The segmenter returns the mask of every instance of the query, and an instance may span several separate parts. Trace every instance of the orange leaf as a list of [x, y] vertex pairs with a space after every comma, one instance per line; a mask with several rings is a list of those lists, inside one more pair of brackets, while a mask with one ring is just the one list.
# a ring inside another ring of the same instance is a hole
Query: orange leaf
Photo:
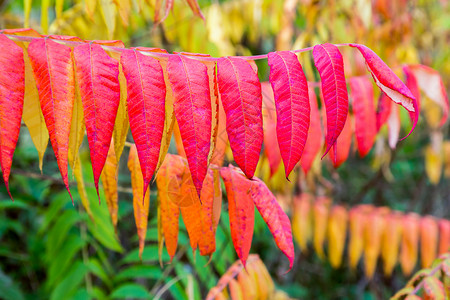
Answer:
[[384, 213], [383, 208], [378, 208], [366, 216], [366, 220], [364, 228], [364, 252], [365, 274], [369, 279], [372, 278], [375, 271], [378, 258], [381, 248], [382, 237], [384, 230], [385, 226]]
[[[229, 287], [231, 299], [234, 300], [244, 300], [243, 293], [240, 285], [239, 284], [235, 279], [231, 279], [229, 283]], [[244, 288], [246, 287], [241, 287]]]
[[402, 239], [400, 255], [400, 262], [403, 273], [405, 276], [409, 276], [413, 270], [416, 264], [417, 260], [418, 253], [419, 231], [419, 218], [417, 214], [409, 213], [403, 217]]
[[299, 245], [302, 251], [307, 251], [307, 247], [308, 243], [311, 239], [312, 235], [312, 220], [311, 207], [312, 195], [306, 193], [302, 193], [301, 195], [294, 198], [294, 205], [292, 221], [292, 229], [294, 237], [296, 241]]
[[438, 244], [438, 225], [434, 218], [427, 216], [420, 219], [420, 244], [421, 264], [422, 268], [427, 268], [431, 266], [433, 261], [436, 257]]
[[398, 213], [393, 213], [385, 217], [385, 226], [382, 241], [381, 255], [383, 259], [383, 268], [385, 276], [390, 276], [397, 262], [399, 253], [401, 239], [402, 227], [402, 214]]
[[440, 238], [439, 242], [438, 255], [440, 255], [450, 251], [450, 221], [445, 219], [441, 219], [438, 223], [439, 229], [439, 234]]
[[118, 211], [118, 193], [117, 189], [118, 185], [117, 180], [118, 173], [118, 169], [116, 157], [113, 143], [111, 143], [108, 153], [104, 168], [101, 174], [101, 178], [105, 195], [106, 201], [112, 222], [116, 231], [117, 231]]
[[131, 179], [133, 194], [133, 204], [134, 214], [139, 240], [139, 255], [142, 259], [142, 254], [144, 247], [147, 228], [149, 208], [150, 202], [150, 192], [146, 190], [145, 199], [143, 194], [144, 183], [138, 157], [136, 146], [134, 145], [131, 146], [128, 161], [128, 167], [131, 173]]
[[244, 269], [239, 273], [237, 278], [240, 285], [242, 288], [243, 286], [242, 291], [244, 299], [252, 300], [256, 299], [257, 295], [257, 287], [255, 283], [248, 273], [248, 271]]
[[355, 269], [360, 259], [363, 252], [364, 246], [364, 237], [363, 235], [365, 226], [366, 216], [367, 211], [370, 210], [369, 207], [356, 206], [350, 210], [349, 215], [349, 235], [350, 235], [348, 251], [350, 268]]
[[344, 249], [346, 237], [347, 223], [348, 216], [347, 211], [343, 206], [334, 206], [331, 210], [328, 223], [328, 254], [331, 266], [334, 268], [338, 268], [341, 264], [342, 260], [342, 256]]
[[227, 193], [230, 225], [232, 241], [236, 251], [244, 266], [245, 266], [251, 246], [254, 226], [254, 205], [251, 197], [252, 181], [248, 180], [234, 167], [221, 167], [220, 174], [224, 181]]

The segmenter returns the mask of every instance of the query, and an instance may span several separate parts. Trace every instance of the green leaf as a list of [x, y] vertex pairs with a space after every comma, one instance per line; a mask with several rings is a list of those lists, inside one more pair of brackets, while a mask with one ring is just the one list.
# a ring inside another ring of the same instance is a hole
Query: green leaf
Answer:
[[42, 224], [42, 225], [39, 229], [38, 234], [43, 234], [54, 220], [56, 218], [60, 215], [60, 212], [63, 206], [67, 204], [67, 193], [65, 190], [63, 193], [59, 193], [53, 198], [49, 208], [46, 208], [44, 218]]
[[120, 273], [115, 276], [114, 281], [117, 282], [123, 280], [139, 278], [158, 279], [162, 276], [162, 272], [160, 268], [159, 267], [151, 266], [132, 266], [121, 271]]
[[136, 284], [124, 284], [115, 289], [110, 296], [111, 298], [116, 299], [142, 299], [149, 298], [150, 296], [146, 289], [140, 285]]
[[106, 273], [104, 268], [99, 261], [95, 258], [91, 258], [88, 263], [87, 265], [89, 269], [92, 273], [103, 281], [107, 286], [111, 288], [112, 286], [112, 282], [110, 277], [111, 276]]
[[79, 286], [82, 282], [86, 273], [88, 272], [88, 268], [80, 261], [76, 261], [70, 271], [67, 275], [56, 287], [51, 294], [50, 300], [54, 300], [65, 299], [69, 298], [76, 293], [79, 288]]
[[12, 279], [2, 272], [1, 268], [0, 271], [0, 288], [1, 294], [0, 298], [6, 300], [20, 300], [25, 299], [20, 289]]
[[[156, 262], [159, 260], [158, 251], [158, 247], [155, 245], [145, 246], [142, 256], [142, 262]], [[137, 248], [133, 250], [122, 259], [121, 263], [123, 264], [132, 263], [136, 263], [141, 262], [140, 258], [139, 257], [139, 248], [138, 250]], [[170, 261], [170, 257], [167, 253], [163, 253], [162, 258], [163, 262], [167, 262]]]
[[57, 253], [60, 249], [67, 236], [68, 231], [73, 228], [76, 223], [82, 219], [81, 215], [73, 209], [68, 209], [63, 212], [58, 218], [53, 226], [52, 225], [48, 234], [48, 238], [46, 243], [47, 261], [51, 261], [55, 257]]

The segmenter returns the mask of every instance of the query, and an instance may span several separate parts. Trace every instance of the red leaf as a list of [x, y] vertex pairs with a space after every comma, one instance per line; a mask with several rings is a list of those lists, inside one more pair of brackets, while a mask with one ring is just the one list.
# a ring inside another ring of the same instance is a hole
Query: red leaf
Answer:
[[367, 77], [362, 76], [360, 77], [352, 77], [350, 80], [350, 85], [351, 95], [353, 100], [352, 104], [355, 121], [355, 131], [358, 150], [361, 157], [367, 156], [373, 145], [377, 131], [376, 126], [376, 115], [374, 107], [374, 97], [372, 84]]
[[417, 111], [415, 112], [409, 112], [410, 118], [412, 122], [414, 122], [415, 114], [421, 115], [420, 114], [420, 99], [421, 97], [419, 88], [417, 80], [415, 76], [408, 66], [403, 66], [402, 70], [403, 70], [405, 77], [406, 82], [405, 83], [408, 88], [416, 99], [417, 103]]
[[118, 79], [119, 72], [118, 67], [118, 62], [107, 55], [100, 45], [92, 43], [77, 45], [74, 49], [74, 55], [76, 66], [76, 70], [77, 80], [79, 84], [82, 101], [89, 147], [94, 176], [94, 181], [98, 196], [100, 201], [98, 186], [99, 178], [107, 157], [108, 150], [110, 145], [118, 107], [120, 100], [120, 87]]
[[388, 96], [384, 93], [381, 93], [378, 102], [376, 114], [376, 124], [377, 132], [379, 131], [382, 126], [386, 123], [389, 117], [391, 110], [392, 103]]
[[[392, 100], [397, 103], [402, 105], [406, 109], [411, 112], [417, 111], [417, 101], [411, 92], [392, 70], [379, 58], [377, 54], [367, 47], [359, 44], [350, 44], [351, 47], [356, 47], [364, 57], [368, 69], [371, 73], [377, 86]], [[417, 124], [418, 114], [415, 114], [415, 118], [411, 130], [405, 138], [411, 134]]]
[[69, 143], [70, 125], [75, 97], [75, 91], [74, 70], [71, 53], [71, 48], [60, 44], [48, 39], [36, 39], [31, 42], [28, 48], [28, 51], [38, 89], [40, 102], [46, 125], [49, 131], [50, 140], [54, 151], [62, 178], [71, 198], [68, 182], [68, 149]]
[[162, 68], [158, 60], [140, 53], [135, 50], [127, 50], [122, 52], [121, 59], [124, 74], [127, 80], [128, 110], [131, 132], [136, 146], [144, 180], [144, 191], [146, 191], [153, 175], [158, 162], [164, 126], [166, 90]]
[[252, 178], [258, 162], [263, 140], [262, 115], [262, 105], [261, 86], [257, 74], [249, 63], [242, 58], [224, 57], [219, 59], [217, 64], [219, 85], [219, 89], [223, 105], [226, 115], [226, 120], [227, 132], [234, 158], [237, 164], [248, 178]]
[[288, 217], [283, 210], [275, 197], [265, 184], [260, 179], [256, 178], [253, 180], [252, 195], [253, 201], [256, 207], [269, 228], [279, 249], [284, 253], [289, 260], [289, 272], [292, 268], [295, 256], [291, 228], [291, 224]]
[[301, 166], [305, 174], [307, 174], [312, 165], [314, 160], [321, 148], [322, 140], [322, 129], [321, 125], [320, 114], [318, 108], [316, 95], [313, 87], [309, 87], [310, 118], [310, 123], [309, 127], [305, 146], [303, 150], [301, 161]]
[[322, 91], [326, 108], [327, 118], [326, 150], [322, 158], [327, 154], [331, 147], [335, 145], [336, 141], [344, 127], [348, 112], [348, 95], [345, 81], [344, 68], [342, 56], [337, 47], [331, 44], [322, 44], [314, 46], [313, 53], [314, 61], [320, 75]]
[[0, 69], [0, 162], [6, 189], [12, 200], [13, 199], [9, 190], [9, 178], [13, 156], [17, 143], [19, 135], [21, 123], [23, 108], [25, 88], [25, 67], [22, 48], [18, 46], [8, 38], [2, 34], [0, 34]]
[[201, 11], [198, 3], [197, 0], [186, 0], [191, 9], [194, 14], [195, 15], [205, 20], [205, 19]]
[[299, 62], [296, 54], [289, 51], [280, 51], [268, 53], [268, 63], [270, 67], [270, 81], [274, 92], [277, 115], [277, 132], [278, 142], [285, 168], [286, 179], [300, 159], [306, 142], [309, 127], [310, 107], [308, 93], [308, 85], [302, 67]]
[[448, 118], [449, 110], [449, 102], [446, 90], [441, 77], [439, 73], [435, 70], [429, 67], [422, 65], [411, 65], [408, 67], [411, 72], [415, 78], [420, 89], [432, 100], [441, 106], [443, 112], [441, 121], [440, 122], [440, 126], [444, 125], [444, 124]]
[[245, 266], [251, 246], [254, 226], [254, 205], [251, 195], [252, 181], [248, 180], [235, 169], [233, 166], [220, 168], [220, 174], [224, 181], [228, 200], [228, 204], [230, 223], [231, 235], [234, 247], [238, 255], [244, 266]]
[[338, 138], [334, 147], [339, 146], [330, 152], [330, 159], [333, 163], [334, 167], [336, 168], [340, 167], [342, 163], [346, 161], [349, 155], [350, 150], [351, 146], [353, 129], [352, 128], [352, 119], [349, 113], [345, 124], [340, 136]]
[[203, 181], [206, 175], [210, 148], [211, 128], [211, 120], [212, 116], [209, 83], [207, 68], [204, 64], [199, 61], [185, 57], [181, 55], [170, 55], [167, 68], [174, 96], [174, 111], [179, 127], [191, 174], [199, 197], [200, 198]]
[[278, 141], [276, 132], [277, 120], [275, 104], [274, 96], [273, 91], [271, 87], [269, 82], [262, 82], [261, 85], [263, 105], [262, 108], [263, 122], [264, 144], [264, 152], [269, 162], [270, 168], [270, 176], [274, 175], [278, 169], [282, 159], [279, 147], [273, 145], [278, 145]]

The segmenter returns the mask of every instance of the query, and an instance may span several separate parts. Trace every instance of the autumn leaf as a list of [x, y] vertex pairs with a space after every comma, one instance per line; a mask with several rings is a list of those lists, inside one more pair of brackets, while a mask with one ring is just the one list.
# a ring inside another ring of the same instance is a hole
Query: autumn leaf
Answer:
[[277, 115], [277, 133], [278, 143], [285, 167], [285, 173], [287, 179], [292, 170], [299, 161], [302, 155], [307, 138], [310, 120], [310, 106], [307, 81], [302, 68], [298, 60], [297, 55], [289, 51], [277, 51], [268, 54], [268, 63], [270, 67], [270, 81], [274, 92]]
[[252, 181], [253, 185], [251, 192], [251, 196], [256, 207], [269, 228], [279, 249], [285, 254], [289, 261], [289, 271], [292, 269], [295, 255], [291, 229], [291, 223], [275, 197], [265, 184], [260, 179], [256, 178]]
[[385, 226], [382, 238], [381, 247], [381, 256], [383, 260], [383, 271], [386, 276], [390, 276], [392, 273], [396, 264], [397, 264], [400, 246], [402, 230], [402, 214], [398, 213], [392, 213], [387, 215], [385, 219]]
[[362, 77], [353, 77], [349, 80], [351, 93], [353, 113], [354, 113], [356, 139], [358, 151], [361, 157], [365, 157], [371, 149], [374, 143], [377, 132], [376, 125], [376, 115], [374, 105], [374, 97], [372, 84], [367, 77], [360, 76]]
[[445, 219], [442, 219], [438, 221], [439, 231], [439, 242], [438, 255], [441, 255], [449, 251], [450, 247], [450, 221]]
[[400, 254], [400, 264], [404, 275], [406, 276], [410, 275], [414, 268], [416, 264], [418, 256], [419, 230], [419, 218], [416, 214], [410, 213], [403, 217], [402, 226], [402, 238]]
[[[164, 75], [160, 63], [155, 59], [151, 57], [143, 55], [135, 50], [127, 50], [122, 52], [121, 59], [122, 68], [127, 81], [128, 103], [128, 112], [132, 136], [136, 146], [144, 180], [143, 190], [147, 190], [152, 177], [155, 171], [160, 153], [161, 143], [164, 127], [166, 87], [164, 80]], [[147, 76], [144, 74], [152, 74], [152, 76]]]
[[406, 66], [406, 65], [402, 67], [403, 72], [405, 76], [405, 83], [408, 88], [411, 92], [412, 94], [415, 98], [417, 102], [417, 111], [413, 112], [409, 112], [410, 118], [412, 122], [414, 122], [415, 114], [418, 114], [420, 117], [421, 103], [421, 96], [417, 80], [416, 78], [408, 66]]
[[390, 115], [391, 111], [392, 102], [391, 101], [387, 95], [383, 93], [381, 93], [381, 94], [378, 101], [376, 115], [376, 124], [377, 132], [379, 131], [382, 126], [386, 123]]
[[234, 158], [237, 164], [248, 178], [252, 178], [256, 169], [263, 140], [262, 115], [262, 105], [261, 86], [257, 75], [249, 63], [243, 59], [239, 58], [226, 57], [219, 59], [217, 64], [219, 88], [221, 98], [226, 115], [226, 124], [227, 132]]
[[369, 279], [372, 278], [376, 268], [377, 261], [381, 251], [381, 247], [382, 237], [385, 227], [385, 216], [389, 211], [386, 207], [381, 207], [374, 210], [367, 215], [367, 220], [365, 221], [363, 242], [364, 240], [364, 254], [365, 274]]
[[105, 195], [106, 202], [113, 225], [117, 232], [118, 212], [118, 184], [117, 180], [118, 172], [118, 167], [114, 147], [113, 142], [110, 146], [104, 168], [101, 174], [101, 178]]
[[323, 246], [325, 241], [327, 230], [327, 226], [329, 211], [330, 199], [324, 197], [316, 199], [313, 205], [313, 225], [314, 229], [313, 234], [313, 245], [316, 252], [319, 257], [322, 261], [325, 257]]
[[435, 219], [430, 216], [426, 216], [421, 218], [419, 226], [420, 236], [420, 246], [421, 264], [422, 268], [429, 268], [436, 257], [438, 248], [438, 238], [439, 232], [438, 225]]
[[73, 202], [73, 199], [69, 189], [68, 176], [68, 154], [70, 127], [75, 97], [75, 87], [74, 70], [70, 47], [59, 44], [49, 39], [36, 39], [31, 42], [28, 48], [28, 51], [39, 93], [39, 98], [46, 125], [49, 130], [50, 139], [56, 158], [60, 172], [67, 190]]
[[71, 122], [69, 139], [68, 158], [69, 166], [74, 170], [77, 163], [78, 155], [81, 144], [82, 144], [85, 132], [85, 128], [83, 108], [78, 84], [75, 79], [75, 97], [73, 109]]
[[[330, 152], [330, 159], [334, 166], [336, 168], [340, 167], [348, 158], [350, 151], [352, 142], [353, 124], [353, 117], [348, 113], [344, 127], [334, 146], [335, 150]], [[324, 121], [325, 124], [325, 118]]]
[[118, 79], [119, 73], [117, 61], [109, 57], [99, 44], [90, 43], [78, 45], [74, 49], [74, 55], [76, 67], [77, 80], [80, 86], [80, 94], [82, 99], [87, 135], [94, 175], [94, 182], [100, 202], [98, 186], [100, 175], [106, 160], [113, 132], [116, 115], [120, 100], [120, 85]]
[[233, 166], [220, 168], [220, 174], [224, 181], [227, 195], [232, 242], [239, 257], [245, 267], [251, 245], [254, 225], [254, 205], [251, 197], [252, 187], [252, 181], [246, 180], [245, 176], [241, 175]]
[[327, 119], [326, 150], [322, 158], [328, 153], [332, 146], [335, 146], [337, 140], [343, 129], [347, 118], [348, 110], [348, 95], [345, 81], [344, 68], [342, 56], [337, 47], [331, 44], [323, 44], [314, 46], [313, 52], [314, 62], [319, 72], [321, 79], [321, 88], [326, 109]]
[[9, 189], [9, 179], [12, 163], [13, 155], [18, 141], [24, 102], [25, 86], [25, 67], [22, 47], [18, 46], [8, 38], [0, 33], [0, 47], [3, 51], [0, 51], [0, 163], [6, 188], [9, 196], [13, 199]]
[[185, 57], [181, 55], [170, 55], [167, 67], [169, 77], [174, 95], [174, 110], [176, 119], [179, 126], [185, 152], [186, 152], [189, 167], [198, 195], [200, 198], [203, 181], [206, 175], [210, 148], [211, 128], [211, 120], [212, 116], [208, 74], [207, 73], [207, 67], [199, 61]]
[[398, 107], [397, 105], [392, 104], [391, 106], [389, 115], [387, 119], [388, 131], [388, 142], [391, 149], [395, 149], [398, 141], [399, 140], [400, 126], [401, 126], [400, 121], [400, 117]]
[[312, 220], [311, 207], [312, 195], [306, 193], [302, 193], [302, 194], [294, 198], [294, 204], [292, 220], [292, 230], [294, 237], [296, 241], [299, 245], [301, 250], [305, 252], [307, 251], [308, 244], [311, 239], [312, 235]]
[[364, 240], [364, 231], [366, 218], [365, 211], [358, 206], [356, 206], [350, 210], [349, 215], [349, 244], [348, 248], [349, 264], [352, 269], [356, 269], [359, 261], [362, 255], [364, 247], [363, 238]]
[[342, 257], [345, 245], [347, 225], [348, 216], [347, 211], [344, 207], [340, 206], [334, 206], [331, 210], [329, 216], [328, 227], [327, 231], [328, 239], [328, 254], [330, 263], [333, 268], [337, 268], [341, 265], [342, 261]]
[[142, 260], [142, 255], [144, 248], [145, 242], [145, 238], [147, 230], [148, 217], [150, 201], [150, 192], [146, 190], [145, 197], [143, 188], [144, 184], [140, 167], [136, 146], [134, 144], [130, 149], [130, 151], [127, 164], [131, 174], [131, 179], [133, 195], [133, 207], [136, 226], [139, 239], [139, 256]]

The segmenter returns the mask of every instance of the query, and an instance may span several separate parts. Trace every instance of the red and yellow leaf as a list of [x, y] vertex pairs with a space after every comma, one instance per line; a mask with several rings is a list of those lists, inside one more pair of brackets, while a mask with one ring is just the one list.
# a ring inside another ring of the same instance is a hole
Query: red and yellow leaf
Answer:
[[372, 84], [367, 77], [363, 76], [358, 77], [353, 77], [349, 80], [350, 86], [355, 124], [355, 130], [357, 146], [360, 156], [363, 157], [367, 155], [373, 146], [377, 132], [376, 123], [376, 115], [374, 105], [374, 97]]
[[12, 199], [9, 189], [9, 177], [11, 169], [13, 156], [19, 136], [24, 102], [25, 88], [25, 68], [23, 52], [22, 48], [18, 46], [8, 38], [2, 34], [0, 34], [0, 69], [0, 163], [6, 188], [8, 193]]
[[309, 89], [310, 116], [310, 123], [309, 127], [305, 146], [303, 150], [301, 161], [301, 166], [305, 174], [307, 174], [311, 167], [315, 159], [321, 148], [322, 142], [322, 129], [319, 110], [318, 109], [317, 99], [314, 90], [314, 88], [310, 86]]
[[197, 0], [186, 0], [191, 9], [194, 14], [195, 15], [205, 20], [205, 19], [201, 11], [198, 3]]
[[181, 55], [171, 55], [168, 62], [167, 69], [172, 88], [174, 95], [174, 111], [179, 127], [191, 174], [199, 197], [200, 198], [203, 181], [206, 175], [210, 148], [211, 130], [211, 120], [212, 116], [208, 74], [206, 65], [196, 60], [185, 57]]
[[372, 278], [376, 268], [378, 257], [380, 255], [382, 238], [385, 226], [385, 222], [383, 214], [382, 208], [377, 208], [377, 209], [368, 214], [366, 218], [364, 229], [364, 254], [365, 274], [369, 279]]
[[439, 242], [438, 255], [442, 255], [450, 250], [450, 221], [445, 219], [441, 219], [438, 223], [439, 229]]
[[225, 57], [219, 59], [217, 64], [219, 88], [221, 98], [226, 115], [226, 125], [228, 136], [234, 159], [237, 164], [248, 178], [252, 178], [256, 169], [263, 140], [262, 115], [262, 106], [261, 85], [255, 72], [250, 64], [242, 58]]
[[330, 263], [333, 268], [337, 268], [341, 265], [343, 253], [345, 245], [347, 226], [348, 214], [346, 209], [342, 206], [334, 206], [330, 212], [328, 224], [328, 254]]
[[307, 81], [300, 64], [297, 55], [289, 51], [280, 51], [268, 53], [268, 63], [270, 67], [270, 81], [274, 92], [277, 115], [277, 135], [279, 148], [282, 156], [285, 168], [285, 174], [287, 179], [296, 164], [300, 161], [307, 138], [310, 120], [310, 106]]
[[118, 79], [119, 73], [117, 61], [108, 56], [101, 46], [93, 43], [79, 45], [74, 48], [74, 55], [76, 66], [77, 81], [80, 87], [80, 93], [82, 100], [88, 141], [94, 176], [94, 183], [99, 197], [98, 185], [101, 172], [105, 163], [113, 132], [118, 107], [120, 100], [120, 87]]
[[144, 197], [144, 188], [143, 190], [144, 183], [137, 153], [137, 149], [134, 144], [130, 149], [130, 151], [127, 164], [131, 174], [131, 179], [133, 195], [133, 207], [135, 220], [139, 242], [139, 257], [142, 258], [142, 254], [144, 249], [145, 242], [145, 238], [147, 230], [148, 217], [150, 201], [150, 192], [147, 190]]
[[74, 70], [70, 47], [59, 44], [49, 39], [36, 39], [31, 42], [28, 48], [28, 51], [39, 93], [39, 98], [46, 125], [49, 131], [50, 140], [53, 148], [62, 178], [71, 198], [68, 181], [68, 154], [70, 127], [75, 97], [75, 87]]
[[[417, 103], [415, 98], [407, 87], [389, 67], [379, 58], [377, 54], [367, 47], [359, 44], [350, 44], [350, 46], [358, 49], [366, 61], [366, 65], [378, 87], [394, 102], [401, 105], [410, 112], [415, 112], [417, 109]], [[412, 128], [406, 137], [410, 135], [416, 126], [418, 118], [418, 114], [415, 114]]]
[[439, 231], [437, 222], [433, 217], [429, 216], [421, 217], [419, 228], [420, 226], [420, 244], [421, 266], [422, 268], [426, 268], [431, 267], [432, 263], [436, 258], [438, 246]]
[[383, 271], [386, 276], [390, 276], [392, 273], [396, 264], [397, 264], [400, 246], [402, 230], [402, 215], [399, 213], [392, 213], [387, 215], [385, 219], [385, 226], [382, 239], [381, 254], [383, 261]]
[[349, 244], [348, 248], [349, 264], [352, 269], [356, 269], [359, 261], [362, 255], [364, 247], [364, 233], [365, 223], [366, 219], [365, 212], [360, 206], [356, 206], [350, 210], [349, 215]]
[[144, 190], [146, 190], [155, 171], [160, 153], [161, 143], [164, 127], [166, 89], [164, 79], [164, 75], [160, 63], [156, 59], [142, 54], [135, 50], [127, 50], [122, 52], [121, 61], [123, 71], [127, 81], [127, 90], [128, 97], [127, 102], [129, 118], [132, 136], [136, 146], [144, 180]]
[[314, 46], [313, 52], [314, 62], [319, 72], [321, 79], [321, 88], [326, 109], [327, 118], [326, 149], [324, 156], [328, 153], [332, 146], [335, 146], [336, 142], [344, 127], [344, 125], [347, 119], [348, 109], [348, 97], [345, 79], [343, 61], [342, 56], [337, 47], [331, 44], [323, 44]]
[[111, 144], [108, 153], [104, 168], [101, 174], [101, 178], [105, 195], [107, 205], [112, 222], [115, 229], [117, 232], [118, 212], [118, 184], [117, 180], [118, 172], [118, 167], [117, 163], [116, 156], [113, 144]]
[[228, 204], [230, 223], [232, 241], [239, 258], [245, 266], [251, 246], [254, 224], [254, 204], [251, 196], [252, 188], [252, 181], [246, 179], [245, 176], [240, 174], [238, 170], [231, 166], [221, 168], [220, 174], [224, 181], [228, 200]]
[[[352, 117], [349, 113], [348, 115], [344, 127], [341, 133], [336, 142], [334, 151], [331, 151], [329, 156], [335, 168], [340, 167], [347, 159], [349, 155], [352, 141], [352, 135], [353, 131], [352, 124], [353, 126]], [[326, 122], [324, 118], [324, 125]]]
[[324, 260], [325, 256], [323, 246], [326, 236], [329, 211], [329, 206], [331, 202], [329, 198], [323, 197], [317, 199], [313, 205], [313, 225], [314, 229], [313, 236], [313, 245], [316, 252], [320, 259]]
[[293, 265], [295, 255], [291, 229], [291, 224], [289, 219], [268, 187], [260, 179], [256, 178], [252, 182], [253, 184], [251, 196], [256, 207], [269, 228], [279, 249], [285, 254], [289, 261], [289, 270], [291, 270]]
[[311, 210], [312, 206], [311, 203], [312, 199], [312, 195], [307, 193], [302, 193], [302, 194], [294, 198], [294, 204], [292, 220], [292, 229], [293, 235], [301, 250], [305, 252], [307, 251], [308, 244], [311, 239], [312, 235], [312, 217]]

